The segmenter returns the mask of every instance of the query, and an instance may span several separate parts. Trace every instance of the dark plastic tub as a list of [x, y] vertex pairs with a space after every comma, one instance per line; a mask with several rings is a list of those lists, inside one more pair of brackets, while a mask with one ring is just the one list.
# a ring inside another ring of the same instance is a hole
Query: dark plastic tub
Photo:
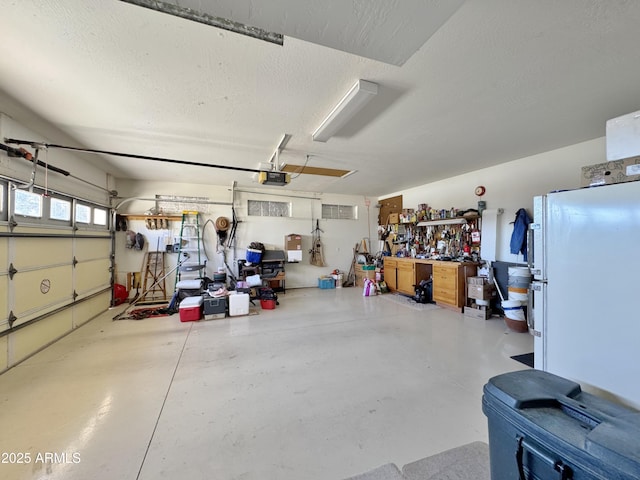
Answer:
[[488, 419], [491, 475], [492, 480], [557, 479], [640, 480], [640, 412], [587, 393], [582, 391], [579, 384], [555, 375], [537, 370], [524, 370], [492, 377], [485, 386], [482, 403], [484, 412]]

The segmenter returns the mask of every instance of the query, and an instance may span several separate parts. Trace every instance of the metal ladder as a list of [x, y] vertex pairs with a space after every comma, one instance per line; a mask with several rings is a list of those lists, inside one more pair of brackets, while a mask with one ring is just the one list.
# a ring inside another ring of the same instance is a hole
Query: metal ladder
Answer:
[[207, 260], [202, 250], [202, 239], [200, 221], [200, 216], [198, 211], [182, 211], [182, 218], [179, 241], [178, 260], [178, 265], [174, 289], [175, 290], [179, 281], [183, 280], [198, 279], [204, 278], [206, 263]]

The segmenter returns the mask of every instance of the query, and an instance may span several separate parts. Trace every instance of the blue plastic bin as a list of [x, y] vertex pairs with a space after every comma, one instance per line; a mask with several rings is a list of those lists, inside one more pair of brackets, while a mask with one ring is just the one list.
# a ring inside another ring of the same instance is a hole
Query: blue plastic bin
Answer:
[[254, 249], [248, 248], [246, 254], [246, 262], [253, 264], [259, 264], [261, 261], [262, 256], [262, 252], [263, 251]]
[[331, 278], [322, 277], [318, 278], [318, 287], [322, 289], [331, 289], [335, 288], [335, 280], [332, 278]]

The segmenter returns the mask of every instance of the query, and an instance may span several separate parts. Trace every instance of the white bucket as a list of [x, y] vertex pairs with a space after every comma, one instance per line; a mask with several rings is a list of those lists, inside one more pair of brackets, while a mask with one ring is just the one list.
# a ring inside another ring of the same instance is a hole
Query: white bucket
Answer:
[[532, 276], [529, 267], [508, 267], [508, 300], [518, 301], [526, 303], [528, 300], [528, 291]]
[[521, 301], [515, 300], [506, 300], [501, 303], [504, 312], [506, 317], [512, 320], [525, 321], [525, 315], [523, 306]]

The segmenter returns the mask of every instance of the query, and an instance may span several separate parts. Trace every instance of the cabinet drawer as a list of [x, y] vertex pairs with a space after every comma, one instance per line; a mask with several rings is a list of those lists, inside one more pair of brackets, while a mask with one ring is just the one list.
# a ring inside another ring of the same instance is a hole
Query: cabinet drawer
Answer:
[[441, 302], [453, 305], [457, 305], [456, 291], [454, 290], [440, 288], [434, 287], [433, 292], [433, 299], [437, 302]]
[[385, 268], [392, 267], [396, 267], [398, 263], [397, 260], [398, 259], [387, 257], [384, 260], [384, 266]]
[[398, 262], [397, 266], [397, 270], [400, 271], [413, 271], [414, 269], [414, 263], [410, 262]]
[[452, 289], [457, 289], [458, 281], [457, 276], [452, 276], [442, 276], [434, 277], [433, 282], [435, 286]]
[[434, 273], [451, 274], [455, 274], [459, 271], [460, 267], [456, 262], [451, 262], [451, 264], [449, 265], [434, 265], [433, 269]]

